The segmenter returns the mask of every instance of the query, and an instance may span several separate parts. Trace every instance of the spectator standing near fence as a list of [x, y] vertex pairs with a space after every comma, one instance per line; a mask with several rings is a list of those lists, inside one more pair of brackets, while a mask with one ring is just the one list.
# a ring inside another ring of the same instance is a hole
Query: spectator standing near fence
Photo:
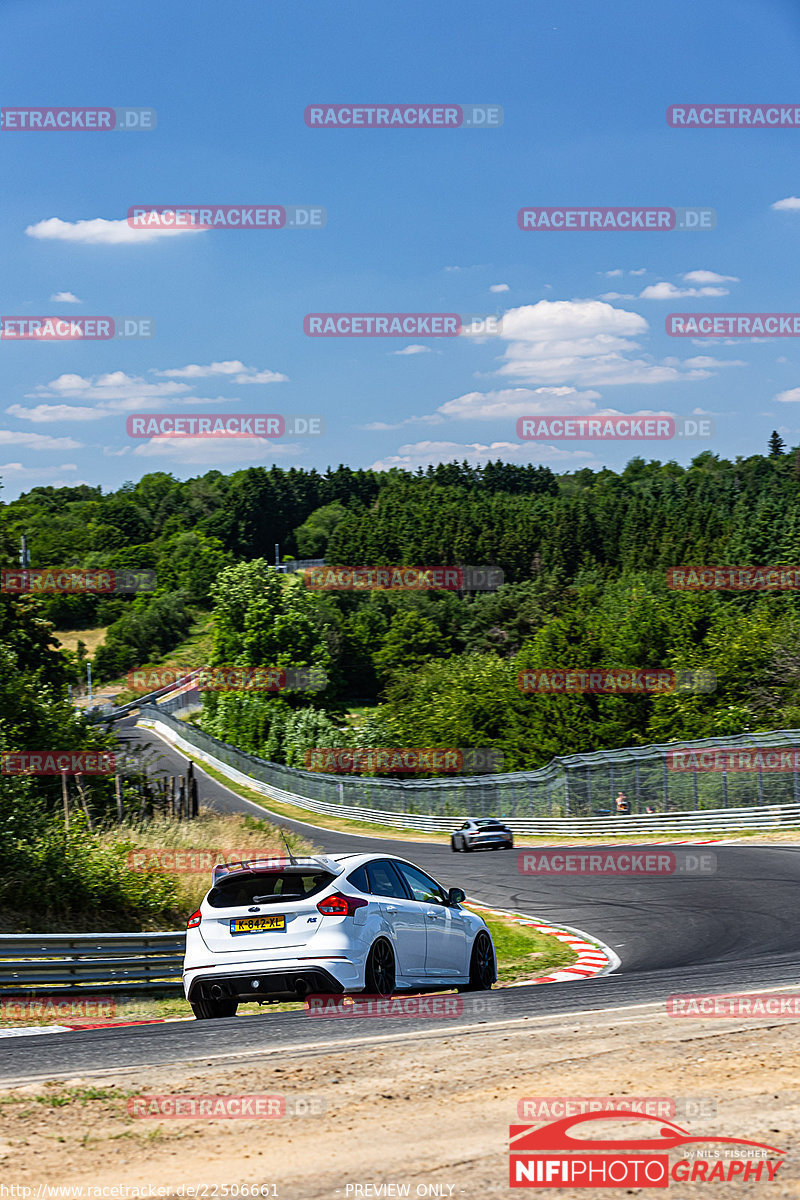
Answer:
[[620, 791], [617, 796], [615, 802], [615, 806], [617, 815], [630, 815], [630, 805], [624, 792]]

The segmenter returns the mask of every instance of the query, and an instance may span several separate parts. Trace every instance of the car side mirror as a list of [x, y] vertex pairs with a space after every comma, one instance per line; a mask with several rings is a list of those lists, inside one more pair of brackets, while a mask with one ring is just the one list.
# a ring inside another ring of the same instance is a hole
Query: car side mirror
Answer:
[[453, 906], [460, 904], [466, 900], [466, 894], [461, 888], [450, 888], [448, 892], [448, 905]]

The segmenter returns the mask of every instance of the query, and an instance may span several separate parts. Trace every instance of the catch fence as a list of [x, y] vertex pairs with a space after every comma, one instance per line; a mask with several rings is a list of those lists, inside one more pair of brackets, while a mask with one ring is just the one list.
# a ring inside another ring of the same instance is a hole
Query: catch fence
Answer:
[[[382, 818], [423, 817], [455, 819], [459, 817], [502, 816], [521, 828], [530, 820], [616, 818], [615, 796], [622, 790], [629, 804], [628, 824], [635, 817], [646, 823], [646, 817], [787, 806], [787, 818], [800, 804], [800, 752], [784, 756], [792, 769], [773, 769], [754, 753], [800, 749], [800, 729], [634, 747], [557, 757], [540, 769], [502, 774], [415, 779], [323, 774], [273, 763], [229, 745], [154, 705], [144, 705], [139, 712], [142, 722], [158, 722], [169, 736], [178, 736], [201, 756], [208, 755], [244, 777], [257, 781], [271, 792], [318, 811], [372, 810]], [[705, 770], [701, 763], [676, 770], [675, 752], [702, 752], [725, 748], [754, 752], [752, 769]]]

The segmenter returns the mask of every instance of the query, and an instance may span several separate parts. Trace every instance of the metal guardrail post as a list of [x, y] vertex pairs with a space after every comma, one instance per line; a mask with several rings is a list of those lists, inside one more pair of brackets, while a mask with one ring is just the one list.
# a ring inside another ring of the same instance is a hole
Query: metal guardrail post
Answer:
[[634, 763], [635, 781], [635, 794], [636, 812], [638, 815], [641, 811], [640, 784], [640, 776], [639, 761], [637, 758]]
[[669, 787], [667, 762], [666, 757], [662, 757], [663, 780], [664, 802], [664, 812], [666, 813], [669, 809]]

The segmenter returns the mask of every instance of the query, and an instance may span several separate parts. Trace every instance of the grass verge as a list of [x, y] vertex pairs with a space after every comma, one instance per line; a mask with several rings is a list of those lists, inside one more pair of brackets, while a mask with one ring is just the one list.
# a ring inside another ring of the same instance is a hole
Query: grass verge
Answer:
[[[167, 931], [184, 928], [187, 915], [196, 909], [209, 886], [211, 866], [216, 862], [237, 860], [247, 853], [285, 853], [280, 835], [270, 820], [242, 814], [221, 814], [202, 808], [199, 817], [189, 822], [159, 815], [145, 822], [114, 825], [95, 832], [72, 830], [68, 840], [63, 832], [46, 843], [47, 854], [37, 852], [31, 859], [31, 870], [38, 870], [37, 886], [22, 893], [20, 887], [6, 887], [0, 911], [0, 933], [27, 933]], [[302, 836], [288, 830], [285, 837], [294, 854], [312, 853], [319, 849]], [[133, 857], [139, 850], [151, 852], [144, 856]]]
[[[213, 636], [213, 621], [210, 613], [204, 612], [199, 614], [195, 622], [191, 625], [186, 638], [172, 650], [159, 658], [137, 666], [135, 670], [144, 672], [173, 671], [178, 674], [207, 666], [211, 659]], [[140, 693], [127, 687], [127, 677], [121, 677], [103, 684], [103, 689], [117, 689], [117, 703], [121, 705], [137, 699]]]

